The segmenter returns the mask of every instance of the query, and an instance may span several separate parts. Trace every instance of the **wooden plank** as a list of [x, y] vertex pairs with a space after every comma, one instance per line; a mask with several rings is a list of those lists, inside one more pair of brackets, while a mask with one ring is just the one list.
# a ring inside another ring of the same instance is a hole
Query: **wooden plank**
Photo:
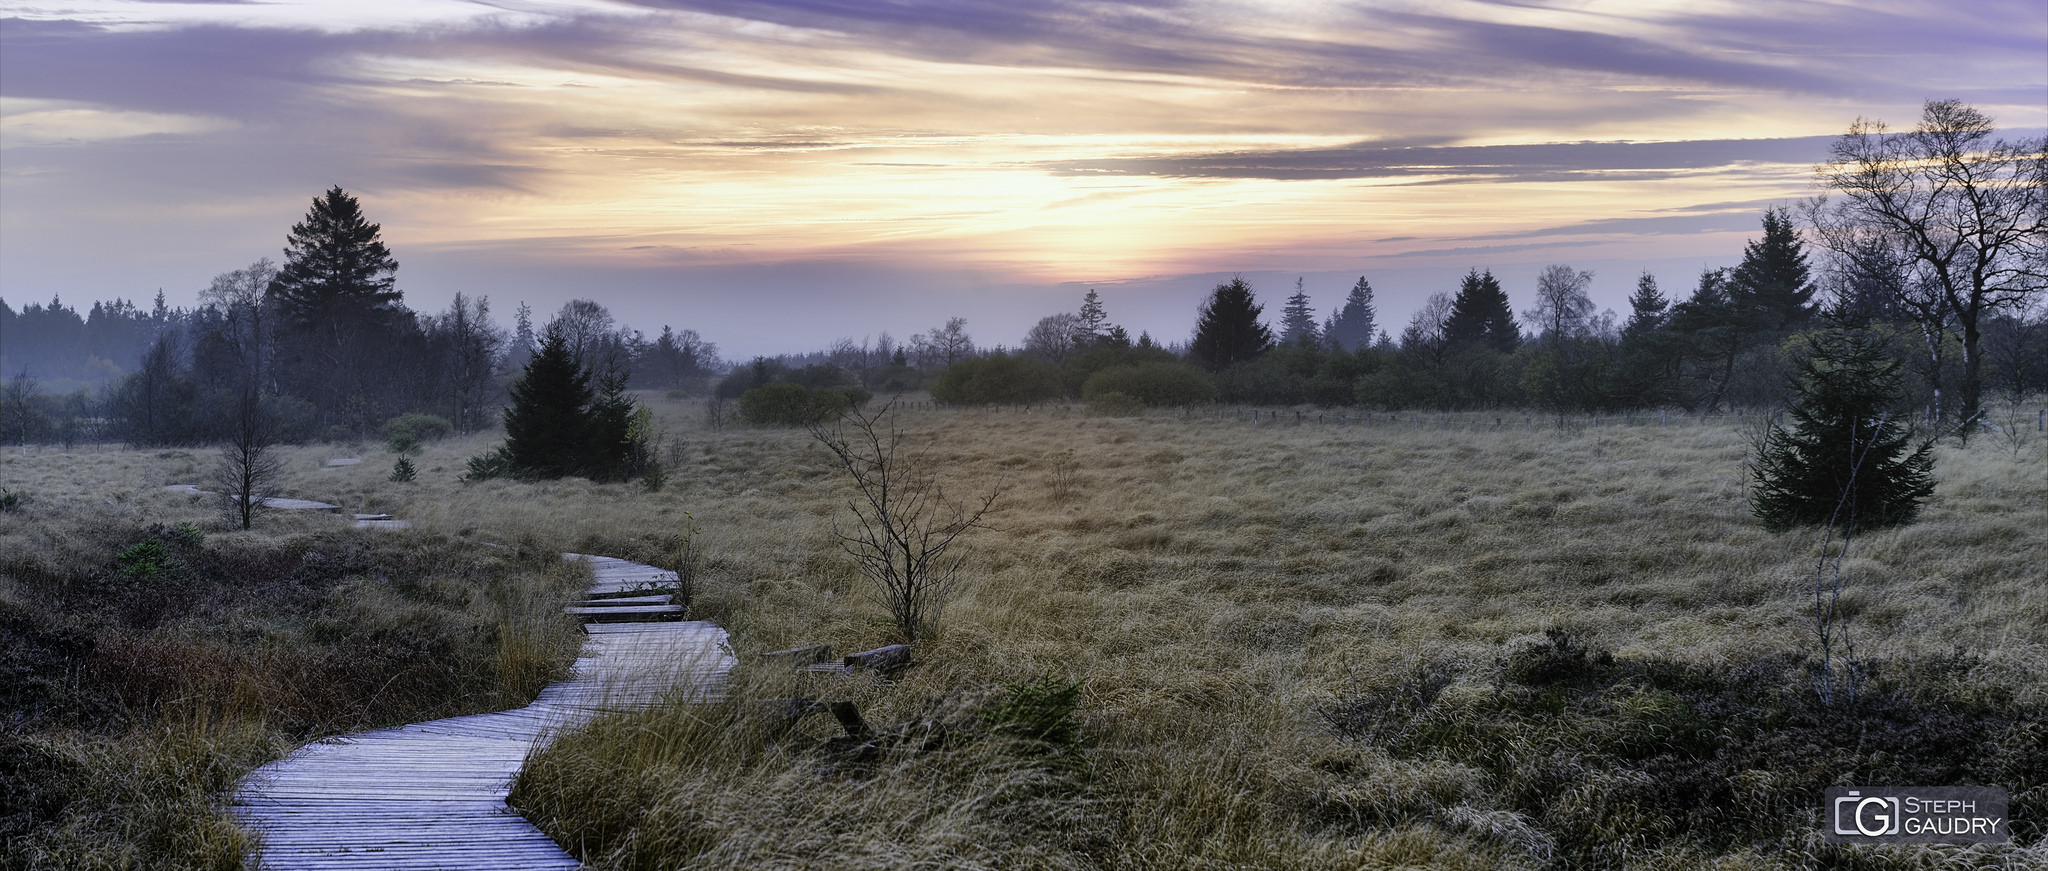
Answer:
[[[252, 773], [240, 784], [232, 807], [237, 818], [259, 838], [258, 860], [263, 868], [289, 871], [339, 869], [574, 869], [580, 864], [503, 803], [527, 755], [599, 711], [630, 710], [674, 699], [701, 701], [722, 698], [733, 660], [724, 630], [706, 621], [594, 623], [569, 679], [549, 685], [529, 707], [368, 731], [312, 743]], [[565, 555], [590, 561], [603, 579], [592, 590], [611, 584], [636, 584], [671, 573], [618, 559]], [[645, 616], [680, 615], [681, 607], [650, 601], [601, 606], [587, 603], [581, 610]]]

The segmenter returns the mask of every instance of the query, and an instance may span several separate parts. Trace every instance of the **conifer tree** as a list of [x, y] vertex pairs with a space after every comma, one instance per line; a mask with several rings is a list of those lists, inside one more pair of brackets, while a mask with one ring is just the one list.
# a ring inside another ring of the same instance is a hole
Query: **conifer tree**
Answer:
[[1519, 327], [1514, 318], [1508, 297], [1489, 269], [1483, 273], [1475, 268], [1468, 273], [1453, 301], [1451, 314], [1445, 323], [1444, 337], [1449, 347], [1482, 344], [1504, 353], [1512, 352], [1520, 343]]
[[1645, 270], [1639, 278], [1637, 288], [1630, 298], [1631, 314], [1623, 329], [1624, 337], [1637, 336], [1658, 330], [1664, 325], [1670, 304], [1668, 298], [1663, 295], [1653, 274]]
[[1788, 213], [1774, 208], [1766, 211], [1763, 220], [1764, 238], [1747, 243], [1743, 260], [1733, 273], [1730, 290], [1734, 302], [1754, 319], [1757, 327], [1766, 331], [1785, 330], [1799, 326], [1810, 317], [1815, 286], [1809, 279], [1809, 270], [1801, 239]]
[[[373, 385], [380, 385], [388, 357], [387, 337], [404, 313], [394, 277], [398, 264], [379, 237], [381, 226], [367, 221], [357, 200], [336, 186], [314, 200], [304, 220], [294, 225], [287, 238], [286, 260], [269, 288], [292, 335], [290, 345], [279, 350], [290, 364], [287, 379], [331, 421], [347, 403], [365, 407]], [[350, 421], [359, 427], [368, 421]]]
[[1306, 346], [1315, 344], [1319, 338], [1319, 331], [1308, 296], [1305, 292], [1302, 278], [1297, 278], [1296, 292], [1287, 299], [1282, 311], [1280, 340], [1281, 344]]
[[1234, 276], [1232, 280], [1217, 286], [1208, 302], [1200, 309], [1196, 333], [1188, 351], [1195, 360], [1209, 369], [1216, 370], [1255, 359], [1273, 346], [1272, 332], [1259, 319], [1264, 308], [1254, 300], [1253, 288], [1240, 276]]
[[588, 374], [577, 365], [564, 337], [558, 330], [548, 329], [539, 348], [511, 390], [511, 403], [505, 412], [506, 441], [504, 450], [510, 473], [524, 477], [557, 478], [581, 472], [590, 429], [588, 413], [594, 397]]
[[1333, 346], [1344, 351], [1355, 351], [1368, 347], [1373, 343], [1378, 330], [1372, 287], [1362, 275], [1350, 291], [1342, 307], [1331, 315], [1324, 328], [1324, 339]]
[[1796, 392], [1789, 429], [1773, 424], [1751, 465], [1753, 511], [1768, 529], [1781, 530], [1828, 523], [1848, 531], [1909, 523], [1933, 488], [1931, 441], [1916, 444], [1895, 407], [1901, 362], [1887, 354], [1881, 339], [1864, 330], [1833, 324], [1812, 334], [1792, 386]]
[[1108, 323], [1106, 313], [1096, 290], [1090, 289], [1084, 297], [1084, 301], [1078, 313], [1078, 324], [1075, 330], [1076, 343], [1080, 350], [1085, 350], [1103, 340], [1107, 335]]

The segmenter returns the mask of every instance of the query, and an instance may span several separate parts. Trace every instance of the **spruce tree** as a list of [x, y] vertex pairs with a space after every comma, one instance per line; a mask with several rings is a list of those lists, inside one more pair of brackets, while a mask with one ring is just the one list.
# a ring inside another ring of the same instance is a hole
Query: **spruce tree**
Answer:
[[1234, 276], [1232, 280], [1217, 286], [1210, 299], [1200, 310], [1196, 333], [1188, 351], [1198, 362], [1213, 371], [1255, 359], [1273, 346], [1272, 332], [1259, 319], [1264, 307], [1255, 302], [1252, 287], [1240, 276]]
[[381, 226], [367, 221], [357, 200], [336, 186], [314, 200], [304, 220], [291, 228], [285, 251], [286, 260], [269, 287], [289, 336], [279, 349], [285, 379], [297, 394], [312, 401], [324, 420], [363, 429], [372, 422], [366, 415], [392, 383], [394, 333], [411, 323], [394, 283], [398, 264], [379, 237]]
[[1638, 336], [1657, 330], [1664, 325], [1670, 304], [1668, 299], [1663, 295], [1653, 274], [1646, 271], [1639, 277], [1638, 286], [1630, 298], [1631, 314], [1623, 329], [1624, 337]]
[[1308, 295], [1303, 288], [1303, 279], [1297, 278], [1296, 292], [1287, 299], [1282, 311], [1280, 343], [1288, 345], [1314, 345], [1320, 337]]
[[1805, 322], [1813, 312], [1812, 300], [1816, 287], [1809, 279], [1809, 270], [1802, 242], [1789, 214], [1781, 210], [1767, 210], [1763, 219], [1764, 238], [1747, 242], [1743, 260], [1733, 273], [1730, 290], [1733, 301], [1753, 318], [1760, 329], [1767, 331], [1791, 329]]
[[577, 365], [562, 333], [552, 328], [547, 330], [537, 353], [528, 361], [524, 372], [511, 388], [511, 403], [505, 412], [506, 443], [504, 449], [510, 472], [523, 477], [556, 478], [583, 472], [591, 428], [588, 415], [594, 396], [588, 374]]
[[1324, 329], [1324, 338], [1333, 346], [1344, 351], [1355, 351], [1368, 347], [1373, 343], [1378, 329], [1372, 287], [1362, 275], [1350, 291], [1342, 307], [1331, 315]]
[[1086, 350], [1106, 338], [1108, 325], [1106, 313], [1096, 290], [1091, 289], [1085, 294], [1083, 303], [1078, 314], [1079, 325], [1075, 332], [1081, 350]]
[[1474, 268], [1462, 281], [1444, 330], [1447, 346], [1482, 344], [1504, 353], [1510, 353], [1520, 344], [1519, 327], [1514, 318], [1509, 300], [1498, 281], [1488, 270], [1483, 273]]
[[1796, 393], [1789, 429], [1773, 423], [1750, 468], [1752, 510], [1768, 529], [1783, 530], [1809, 525], [1831, 524], [1848, 531], [1909, 523], [1933, 488], [1931, 441], [1916, 443], [1895, 407], [1901, 362], [1886, 354], [1882, 340], [1866, 331], [1835, 323], [1810, 335], [1792, 386]]

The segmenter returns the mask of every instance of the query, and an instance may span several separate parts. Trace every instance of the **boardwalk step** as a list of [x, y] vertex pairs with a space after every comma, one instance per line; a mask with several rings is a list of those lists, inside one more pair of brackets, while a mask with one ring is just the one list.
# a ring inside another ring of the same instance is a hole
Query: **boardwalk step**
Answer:
[[638, 605], [660, 605], [673, 604], [673, 597], [668, 594], [627, 596], [585, 599], [581, 607], [609, 608], [618, 607], [626, 607]]
[[572, 606], [564, 608], [564, 613], [581, 618], [584, 622], [603, 623], [681, 620], [686, 610], [682, 606], [669, 604], [661, 605], [596, 606]]

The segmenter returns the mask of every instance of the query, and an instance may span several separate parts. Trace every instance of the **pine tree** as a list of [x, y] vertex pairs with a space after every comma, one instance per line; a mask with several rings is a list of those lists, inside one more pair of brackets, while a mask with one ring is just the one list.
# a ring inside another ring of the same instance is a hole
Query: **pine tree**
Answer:
[[[400, 303], [402, 295], [394, 286], [397, 263], [379, 237], [381, 226], [366, 220], [357, 201], [337, 186], [315, 199], [304, 220], [293, 226], [287, 239], [286, 260], [269, 289], [291, 334], [291, 345], [280, 348], [281, 357], [290, 362], [288, 380], [331, 421], [347, 407], [370, 407], [372, 385], [386, 386], [390, 359], [388, 338], [405, 313]], [[351, 420], [352, 425], [367, 426], [367, 420]]]
[[1343, 306], [1331, 315], [1324, 328], [1324, 339], [1335, 347], [1347, 351], [1355, 351], [1371, 346], [1377, 334], [1376, 313], [1372, 287], [1362, 275], [1351, 290]]
[[1512, 352], [1520, 343], [1519, 327], [1514, 318], [1508, 297], [1490, 270], [1483, 272], [1473, 268], [1462, 281], [1444, 330], [1444, 338], [1450, 347], [1465, 345], [1482, 344], [1504, 353]]
[[1319, 331], [1308, 296], [1305, 292], [1302, 279], [1298, 277], [1295, 293], [1289, 297], [1282, 309], [1280, 343], [1292, 346], [1306, 346], [1315, 344], [1319, 338]]
[[1670, 301], [1663, 295], [1653, 274], [1646, 270], [1640, 277], [1635, 291], [1630, 298], [1631, 314], [1623, 329], [1624, 337], [1636, 336], [1655, 331], [1664, 325]]
[[1085, 350], [1095, 345], [1107, 336], [1107, 319], [1106, 312], [1100, 301], [1097, 291], [1090, 289], [1086, 294], [1078, 315], [1079, 323], [1075, 331], [1076, 343], [1079, 350]]
[[293, 226], [287, 240], [286, 260], [271, 288], [287, 317], [299, 326], [311, 326], [337, 318], [360, 318], [370, 311], [395, 307], [403, 295], [394, 288], [397, 263], [379, 237], [381, 226], [367, 221], [357, 200], [336, 186], [314, 200], [305, 220]]
[[546, 332], [539, 349], [511, 389], [511, 403], [505, 412], [506, 442], [504, 448], [510, 472], [523, 477], [554, 478], [581, 473], [590, 432], [588, 413], [594, 397], [588, 374], [578, 367], [561, 332], [551, 329]]
[[1812, 299], [1816, 287], [1811, 281], [1802, 242], [1789, 214], [1779, 209], [1766, 210], [1763, 220], [1764, 238], [1747, 243], [1743, 260], [1733, 273], [1730, 293], [1735, 303], [1754, 317], [1762, 330], [1787, 330], [1803, 324], [1813, 313]]
[[1931, 441], [1915, 444], [1895, 408], [1901, 361], [1889, 357], [1881, 339], [1864, 330], [1833, 324], [1811, 335], [1792, 386], [1796, 393], [1789, 430], [1773, 423], [1751, 466], [1753, 511], [1768, 529], [1783, 530], [1808, 525], [1832, 524], [1848, 531], [1909, 523], [1933, 489]]
[[1210, 369], [1217, 370], [1255, 359], [1273, 347], [1273, 334], [1259, 319], [1264, 307], [1255, 302], [1253, 290], [1241, 276], [1234, 276], [1232, 280], [1216, 287], [1210, 300], [1200, 309], [1197, 328], [1188, 352], [1200, 363]]

